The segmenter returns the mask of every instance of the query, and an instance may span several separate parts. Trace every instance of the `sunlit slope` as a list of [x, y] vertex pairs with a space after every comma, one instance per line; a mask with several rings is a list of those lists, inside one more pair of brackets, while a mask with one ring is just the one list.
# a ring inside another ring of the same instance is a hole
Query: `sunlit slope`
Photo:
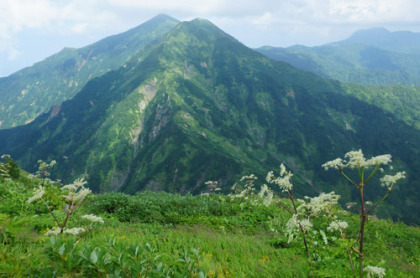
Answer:
[[79, 49], [67, 48], [41, 62], [37, 63], [30, 67], [21, 70], [7, 77], [0, 78], [0, 129], [9, 128], [31, 122], [39, 115], [46, 112], [63, 101], [70, 99], [78, 93], [89, 80], [126, 65], [131, 58], [142, 59], [150, 47], [155, 43], [179, 21], [165, 15], [160, 15], [137, 27], [123, 33], [106, 38], [93, 44]]

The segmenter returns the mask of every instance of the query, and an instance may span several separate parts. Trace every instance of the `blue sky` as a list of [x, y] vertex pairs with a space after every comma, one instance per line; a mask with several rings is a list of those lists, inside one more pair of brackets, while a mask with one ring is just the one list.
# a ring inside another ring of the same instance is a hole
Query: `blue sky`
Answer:
[[404, 30], [420, 32], [420, 6], [418, 0], [248, 0], [235, 1], [231, 0], [152, 0], [0, 0], [0, 76], [6, 76], [22, 68], [42, 60], [66, 47], [81, 47], [107, 36], [125, 31], [140, 24], [161, 13], [167, 14], [180, 20], [190, 20], [198, 17], [207, 19], [251, 48], [266, 45], [285, 47], [296, 44], [312, 46], [345, 39], [357, 30], [375, 27], [384, 27], [392, 31]]

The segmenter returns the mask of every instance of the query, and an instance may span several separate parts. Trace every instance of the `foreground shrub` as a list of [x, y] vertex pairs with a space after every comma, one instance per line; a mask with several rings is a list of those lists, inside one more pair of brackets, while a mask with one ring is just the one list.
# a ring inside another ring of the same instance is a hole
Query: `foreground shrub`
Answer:
[[275, 207], [271, 207], [264, 206], [262, 202], [255, 203], [239, 198], [215, 194], [197, 196], [187, 195], [183, 196], [176, 194], [148, 192], [144, 192], [135, 196], [131, 196], [120, 193], [106, 193], [102, 195], [97, 195], [90, 199], [85, 210], [90, 213], [97, 214], [105, 213], [111, 216], [115, 216], [119, 221], [126, 222], [155, 223], [154, 222], [165, 224], [183, 224], [206, 223], [211, 226], [222, 228], [237, 227], [251, 228], [259, 223], [263, 224], [275, 216]]

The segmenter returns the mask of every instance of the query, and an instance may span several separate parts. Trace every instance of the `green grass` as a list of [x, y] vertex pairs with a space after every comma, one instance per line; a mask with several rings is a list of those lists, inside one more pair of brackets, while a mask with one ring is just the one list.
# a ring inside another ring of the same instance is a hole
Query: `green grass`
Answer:
[[[228, 196], [215, 194], [199, 196], [144, 192], [135, 196], [117, 193], [89, 196], [84, 202], [84, 206], [74, 212], [67, 227], [86, 227], [90, 224], [79, 216], [94, 213], [104, 218], [105, 224], [93, 224], [88, 231], [80, 236], [62, 235], [49, 237], [43, 234], [54, 226], [54, 222], [39, 202], [28, 204], [22, 201], [15, 203], [19, 210], [9, 208], [12, 203], [4, 201], [13, 193], [15, 200], [26, 200], [37, 183], [22, 176], [19, 180], [0, 181], [0, 277], [309, 277], [351, 277], [352, 273], [345, 248], [339, 246], [346, 242], [339, 239], [335, 241], [330, 238], [328, 244], [322, 244], [322, 238], [313, 238], [318, 242], [316, 263], [307, 259], [301, 238], [288, 243], [284, 227], [290, 216], [288, 212], [275, 203], [267, 207], [257, 200], [232, 199]], [[387, 277], [419, 277], [419, 255], [420, 228], [389, 221], [371, 219], [366, 227], [364, 260], [366, 264], [386, 268]], [[359, 226], [359, 216], [344, 211], [336, 207], [335, 214], [350, 224], [346, 231], [348, 238], [357, 238]], [[49, 194], [45, 198], [59, 208], [59, 192], [49, 188]], [[324, 220], [313, 219], [314, 228], [325, 227]], [[57, 218], [62, 219], [66, 213], [58, 208], [53, 211]], [[353, 259], [357, 269], [357, 256], [353, 252]], [[314, 249], [313, 241], [310, 245], [311, 257]], [[288, 200], [280, 200], [282, 204], [288, 206]]]

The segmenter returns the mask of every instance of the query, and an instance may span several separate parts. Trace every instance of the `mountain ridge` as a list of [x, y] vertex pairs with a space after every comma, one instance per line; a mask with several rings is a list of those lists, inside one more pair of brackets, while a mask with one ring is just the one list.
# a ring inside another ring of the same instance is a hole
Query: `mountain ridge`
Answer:
[[70, 99], [81, 90], [86, 82], [95, 77], [100, 76], [113, 69], [117, 69], [134, 57], [140, 59], [147, 51], [147, 47], [157, 42], [161, 36], [171, 29], [179, 21], [166, 15], [159, 15], [150, 20], [125, 32], [105, 38], [97, 42], [79, 49], [65, 48], [61, 51], [32, 66], [21, 70], [7, 77], [0, 78], [0, 128], [7, 128], [28, 123], [41, 113], [48, 111], [53, 106], [58, 105], [65, 100]]
[[378, 28], [365, 29], [359, 30], [354, 33], [347, 39], [345, 41], [357, 42], [375, 46], [375, 47], [393, 52], [398, 52], [408, 54], [417, 54], [420, 47], [420, 32], [402, 31], [396, 31], [392, 32], [385, 28], [380, 27]]
[[286, 62], [301, 69], [309, 71], [326, 78], [330, 78], [346, 82], [351, 82], [368, 85], [385, 85], [400, 84], [409, 86], [416, 85], [420, 85], [420, 61], [419, 51], [420, 49], [420, 33], [402, 32], [390, 32], [385, 29], [369, 29], [367, 30], [360, 30], [347, 39], [322, 45], [321, 46], [309, 47], [297, 45], [286, 48], [265, 46], [256, 50], [273, 59]]
[[[225, 192], [243, 175], [253, 173], [261, 177], [284, 162], [295, 175], [297, 194], [314, 195], [322, 191], [334, 190], [341, 194], [344, 202], [352, 200], [347, 184], [341, 182], [330, 184], [334, 176], [321, 170], [320, 165], [353, 149], [362, 148], [366, 154], [375, 155], [391, 151], [397, 163], [395, 170], [407, 169], [409, 180], [397, 190], [399, 198], [392, 198], [381, 215], [414, 223], [419, 220], [411, 211], [416, 211], [419, 179], [414, 173], [419, 163], [416, 159], [419, 153], [420, 131], [411, 128], [392, 114], [346, 93], [348, 89], [337, 81], [327, 80], [308, 72], [304, 72], [282, 62], [273, 61], [245, 46], [207, 21], [197, 20], [178, 24], [140, 60], [132, 59], [127, 65], [90, 81], [74, 98], [63, 103], [61, 107], [44, 114], [28, 125], [8, 130], [0, 130], [0, 152], [8, 152], [28, 170], [35, 169], [37, 159], [57, 160], [57, 168], [53, 174], [67, 182], [84, 175], [95, 192], [118, 190], [133, 193], [147, 189], [159, 191], [201, 193], [205, 188], [204, 181], [216, 179]], [[367, 196], [376, 196], [375, 191], [380, 190], [379, 184], [366, 189]], [[412, 204], [404, 207], [402, 203]]]

